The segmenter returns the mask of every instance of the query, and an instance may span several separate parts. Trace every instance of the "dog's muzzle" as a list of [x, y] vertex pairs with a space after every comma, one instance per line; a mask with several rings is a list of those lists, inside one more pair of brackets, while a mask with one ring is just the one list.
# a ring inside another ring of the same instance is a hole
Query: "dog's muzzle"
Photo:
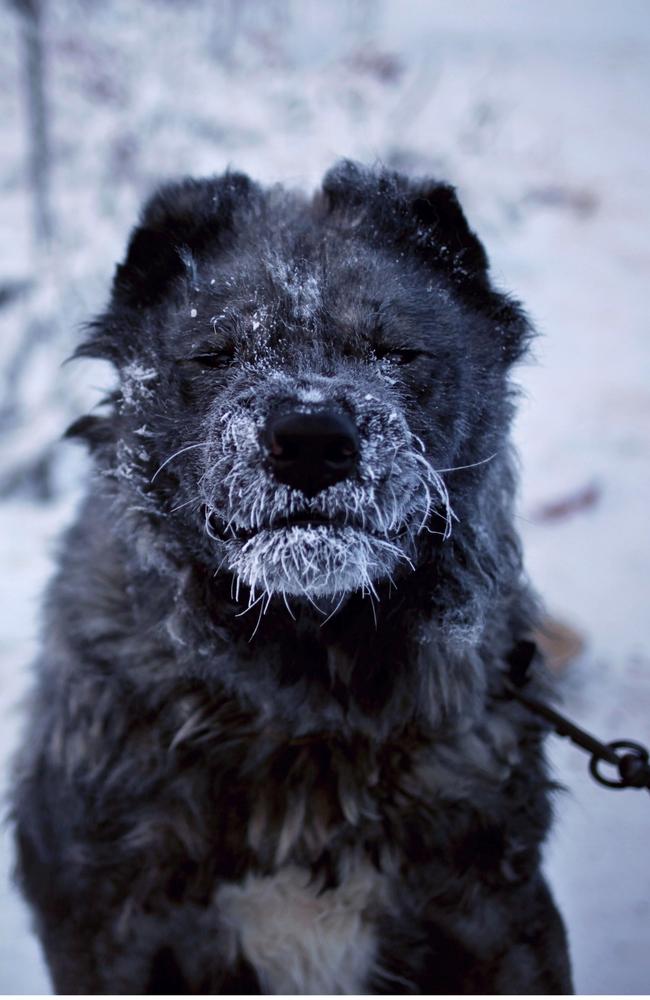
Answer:
[[396, 408], [363, 405], [376, 397], [366, 396], [353, 407], [333, 401], [317, 405], [281, 400], [265, 408], [263, 398], [253, 407], [241, 405], [218, 418], [210, 476], [203, 477], [205, 531], [219, 545], [215, 555], [237, 580], [247, 586], [253, 601], [259, 594], [304, 597], [334, 596], [354, 592], [374, 595], [376, 582], [393, 579], [395, 573], [414, 569], [415, 539], [440, 500], [444, 524], [451, 516], [444, 483], [414, 443], [405, 420]]

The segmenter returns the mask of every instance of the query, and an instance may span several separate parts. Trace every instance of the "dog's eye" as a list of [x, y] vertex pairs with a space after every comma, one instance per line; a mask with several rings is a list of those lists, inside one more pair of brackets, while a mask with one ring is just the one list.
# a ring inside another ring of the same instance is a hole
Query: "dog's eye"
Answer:
[[233, 352], [228, 350], [221, 350], [223, 351], [200, 353], [184, 359], [182, 363], [187, 364], [205, 369], [224, 369], [230, 366], [233, 361]]
[[385, 347], [376, 349], [377, 357], [381, 360], [387, 360], [402, 365], [407, 365], [419, 358], [424, 353], [420, 350], [412, 348], [401, 348]]

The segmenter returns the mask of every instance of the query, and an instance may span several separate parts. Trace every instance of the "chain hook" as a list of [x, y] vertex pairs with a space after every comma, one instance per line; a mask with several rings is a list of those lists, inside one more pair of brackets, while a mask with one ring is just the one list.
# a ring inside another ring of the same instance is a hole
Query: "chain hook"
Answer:
[[642, 745], [630, 740], [616, 740], [605, 745], [612, 751], [625, 750], [629, 752], [620, 755], [616, 754], [619, 777], [616, 781], [600, 773], [599, 766], [604, 759], [598, 752], [593, 754], [589, 763], [589, 770], [593, 778], [602, 785], [610, 788], [619, 789], [629, 787], [650, 787], [650, 770], [648, 750]]

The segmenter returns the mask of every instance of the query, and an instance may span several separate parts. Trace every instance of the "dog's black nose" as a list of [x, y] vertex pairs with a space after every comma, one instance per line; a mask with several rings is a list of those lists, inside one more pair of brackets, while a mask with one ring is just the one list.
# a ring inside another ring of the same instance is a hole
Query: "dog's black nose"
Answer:
[[293, 411], [270, 416], [265, 429], [264, 439], [273, 473], [278, 481], [299, 490], [308, 497], [314, 496], [329, 486], [349, 477], [356, 468], [359, 449], [358, 431], [351, 419], [341, 412], [330, 411], [304, 412]]

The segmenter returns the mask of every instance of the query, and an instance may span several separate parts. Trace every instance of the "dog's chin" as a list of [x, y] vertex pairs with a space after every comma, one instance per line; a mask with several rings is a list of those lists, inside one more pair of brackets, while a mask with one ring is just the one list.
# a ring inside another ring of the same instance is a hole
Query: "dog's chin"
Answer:
[[258, 531], [246, 538], [230, 538], [224, 540], [226, 552], [224, 563], [233, 574], [254, 593], [276, 594], [309, 598], [335, 597], [356, 592], [372, 592], [376, 582], [390, 577], [399, 562], [408, 558], [398, 544], [378, 535], [351, 526], [293, 525]]

